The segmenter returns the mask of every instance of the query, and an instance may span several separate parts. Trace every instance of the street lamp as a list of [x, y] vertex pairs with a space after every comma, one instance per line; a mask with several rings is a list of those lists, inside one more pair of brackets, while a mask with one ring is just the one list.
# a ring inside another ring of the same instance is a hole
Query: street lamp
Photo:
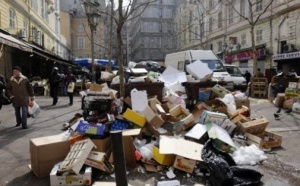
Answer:
[[88, 19], [89, 26], [91, 31], [91, 46], [92, 64], [92, 83], [96, 83], [95, 71], [95, 67], [94, 52], [94, 33], [100, 20], [101, 16], [99, 12], [99, 10], [100, 4], [97, 2], [93, 0], [83, 0], [83, 2], [81, 5]]

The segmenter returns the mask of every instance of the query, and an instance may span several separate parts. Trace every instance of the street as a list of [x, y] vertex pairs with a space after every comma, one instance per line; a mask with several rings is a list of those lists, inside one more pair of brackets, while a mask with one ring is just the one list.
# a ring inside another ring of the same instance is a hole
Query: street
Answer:
[[[15, 119], [12, 105], [4, 106], [0, 112], [0, 148], [0, 176], [0, 186], [47, 186], [51, 184], [49, 178], [38, 179], [28, 167], [30, 163], [29, 144], [30, 139], [38, 137], [58, 134], [62, 132], [62, 124], [69, 120], [77, 113], [81, 113], [81, 101], [80, 97], [75, 97], [73, 106], [68, 106], [68, 97], [59, 97], [57, 106], [51, 106], [52, 98], [41, 96], [35, 99], [42, 109], [42, 111], [38, 117], [28, 119], [28, 129], [25, 130], [20, 127], [15, 127]], [[270, 121], [267, 129], [275, 132], [283, 137], [282, 148], [275, 149], [266, 155], [269, 158], [260, 165], [247, 167], [258, 170], [265, 175], [262, 178], [263, 185], [270, 186], [295, 186], [300, 184], [300, 145], [299, 141], [300, 127], [300, 115], [294, 113], [288, 114], [281, 110], [283, 117], [279, 120], [275, 120], [273, 115], [278, 109], [267, 100], [261, 99], [251, 99], [251, 117], [257, 117], [264, 116]], [[143, 185], [155, 185], [157, 179], [164, 180], [168, 179], [165, 173], [142, 173], [138, 169], [134, 171], [129, 171], [128, 178], [128, 183], [134, 186]], [[203, 179], [184, 173], [182, 177], [177, 177], [183, 185], [187, 185], [204, 184]], [[109, 175], [97, 175], [94, 177], [94, 181], [112, 181], [115, 179]], [[177, 170], [173, 172], [178, 176], [183, 173]]]

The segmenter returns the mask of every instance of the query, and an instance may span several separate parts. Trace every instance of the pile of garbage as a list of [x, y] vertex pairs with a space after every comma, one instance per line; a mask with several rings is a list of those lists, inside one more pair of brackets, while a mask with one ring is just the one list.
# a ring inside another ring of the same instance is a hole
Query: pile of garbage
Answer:
[[[68, 122], [62, 125], [66, 132], [58, 135], [32, 139], [30, 140], [31, 168], [38, 177], [45, 177], [49, 175], [51, 186], [62, 185], [90, 185], [92, 181], [92, 173], [94, 169], [100, 170], [105, 174], [112, 174], [118, 165], [114, 165], [111, 137], [111, 131], [122, 131], [122, 137], [125, 161], [128, 167], [142, 167], [148, 172], [159, 172], [167, 169], [166, 175], [169, 179], [157, 185], [163, 185], [169, 181], [169, 185], [179, 185], [181, 181], [175, 179], [174, 169], [196, 176], [209, 176], [210, 185], [246, 185], [259, 183], [263, 175], [257, 171], [237, 166], [246, 164], [253, 165], [258, 164], [267, 159], [262, 150], [281, 146], [282, 137], [265, 129], [269, 122], [265, 117], [257, 118], [251, 118], [250, 101], [242, 92], [231, 92], [218, 84], [208, 89], [204, 92], [198, 92], [202, 102], [195, 103], [192, 109], [187, 109], [188, 96], [180, 90], [177, 78], [176, 83], [163, 80], [167, 87], [161, 100], [156, 97], [149, 97], [146, 90], [131, 89], [129, 96], [123, 100], [116, 97], [117, 92], [105, 84], [99, 85], [91, 84], [88, 91], [82, 91], [82, 114], [77, 114]], [[161, 78], [170, 80], [165, 73]], [[199, 174], [199, 172], [208, 174]]]

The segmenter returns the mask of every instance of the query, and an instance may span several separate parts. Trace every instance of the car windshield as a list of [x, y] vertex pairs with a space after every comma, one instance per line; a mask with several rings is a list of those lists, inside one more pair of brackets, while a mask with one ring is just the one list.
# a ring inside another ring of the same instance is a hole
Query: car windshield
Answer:
[[225, 67], [227, 71], [231, 76], [236, 77], [242, 77], [242, 75], [238, 67], [226, 66], [228, 67]]
[[220, 61], [218, 60], [201, 60], [202, 62], [207, 64], [210, 69], [214, 72], [224, 72], [226, 71], [224, 67]]

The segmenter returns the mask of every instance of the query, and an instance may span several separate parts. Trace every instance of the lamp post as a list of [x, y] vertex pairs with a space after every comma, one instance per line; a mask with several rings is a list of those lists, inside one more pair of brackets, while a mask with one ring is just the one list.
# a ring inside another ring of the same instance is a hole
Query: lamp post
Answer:
[[96, 29], [101, 17], [99, 11], [100, 4], [97, 2], [93, 0], [83, 0], [83, 2], [81, 5], [88, 19], [89, 26], [91, 31], [91, 47], [92, 65], [92, 83], [96, 83], [95, 71], [95, 67], [94, 52], [94, 33], [96, 30]]

